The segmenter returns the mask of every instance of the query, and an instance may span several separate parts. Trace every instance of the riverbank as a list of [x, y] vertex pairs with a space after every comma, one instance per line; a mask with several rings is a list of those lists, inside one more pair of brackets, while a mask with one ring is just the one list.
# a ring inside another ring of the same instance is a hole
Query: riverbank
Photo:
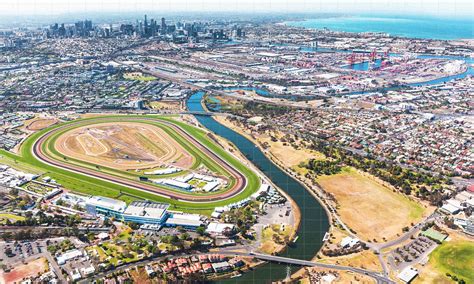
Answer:
[[[218, 141], [221, 147], [223, 148], [233, 155], [241, 161], [245, 161], [245, 164], [260, 175], [260, 177], [268, 183], [287, 199], [291, 206], [291, 211], [293, 215], [293, 220], [292, 224], [288, 224], [291, 226], [291, 231], [289, 237], [290, 242], [293, 242], [297, 237], [297, 233], [300, 228], [301, 222], [301, 212], [298, 206], [294, 200], [284, 191], [275, 184], [269, 179], [265, 175], [262, 171], [253, 165], [239, 150], [235, 144], [230, 141], [220, 137], [217, 137]], [[266, 253], [278, 255], [280, 253], [285, 250], [289, 243], [285, 245], [276, 245], [275, 247], [276, 249]], [[223, 117], [216, 116], [212, 118], [225, 126], [228, 125], [221, 123]], [[201, 104], [204, 110], [209, 111], [203, 101]], [[225, 140], [226, 144], [221, 140]], [[239, 131], [238, 133], [242, 135]]]
[[[243, 129], [237, 126], [224, 117], [220, 117], [216, 116], [214, 119], [223, 125], [235, 131], [241, 135], [245, 137], [254, 143], [275, 165], [285, 172], [291, 176], [307, 190], [320, 204], [325, 210], [328, 218], [328, 221], [331, 225], [335, 221], [332, 217], [331, 212], [326, 204], [325, 200], [317, 194], [315, 190], [312, 190], [310, 186], [300, 180], [293, 171], [292, 171], [274, 155], [270, 151], [263, 149], [260, 142], [256, 139], [250, 135]], [[320, 250], [313, 256], [312, 261], [317, 261]], [[331, 227], [328, 229], [331, 230]]]
[[[232, 142], [247, 158], [251, 162], [277, 186], [289, 195], [300, 209], [301, 213], [301, 224], [298, 230], [298, 238], [289, 246], [278, 255], [296, 259], [308, 260], [312, 259], [322, 246], [324, 235], [328, 232], [329, 225], [327, 213], [321, 205], [300, 183], [287, 173], [283, 171], [273, 162], [251, 141], [245, 137], [219, 123], [210, 116], [203, 116], [197, 115], [196, 118], [199, 123], [217, 135], [222, 137]], [[273, 263], [267, 263], [254, 270], [244, 274], [239, 279], [239, 281], [248, 282], [261, 282], [278, 281], [286, 278], [288, 274], [296, 271], [297, 267], [283, 264]], [[202, 105], [202, 101], [205, 93], [201, 91], [193, 94], [188, 100], [186, 106], [189, 111], [205, 111]], [[236, 282], [231, 279], [220, 283], [231, 283]]]
[[[331, 225], [327, 232], [328, 237], [329, 236], [339, 235], [335, 232], [339, 230], [334, 224], [338, 223], [338, 219], [334, 218], [329, 206], [321, 193], [319, 193], [308, 184], [299, 179], [296, 174], [268, 150], [262, 148], [260, 141], [256, 139], [246, 132], [243, 128], [239, 127], [224, 117], [215, 117], [216, 120], [223, 125], [235, 131], [255, 143], [270, 160], [282, 170], [297, 180], [313, 198], [315, 198], [325, 210]], [[323, 244], [316, 254], [312, 257], [312, 261], [317, 262], [323, 261], [327, 263], [331, 263], [338, 264], [343, 263], [346, 265], [353, 266], [349, 260], [353, 258], [357, 258], [357, 263], [362, 268], [374, 268], [374, 260], [377, 261], [377, 257], [370, 251], [363, 251], [362, 254], [353, 254], [339, 258], [325, 257], [321, 252], [322, 248], [324, 248], [330, 240], [328, 238]], [[291, 280], [311, 279], [309, 271], [313, 273], [323, 272], [331, 274], [332, 270], [316, 268], [300, 268], [291, 275]], [[365, 281], [370, 282], [372, 279], [363, 275], [355, 275], [346, 271], [338, 271], [337, 279], [341, 281]], [[338, 241], [349, 234], [346, 234], [340, 234]], [[381, 270], [381, 266], [376, 266], [377, 270]], [[331, 242], [335, 242], [334, 238]], [[361, 255], [365, 253], [367, 255]]]

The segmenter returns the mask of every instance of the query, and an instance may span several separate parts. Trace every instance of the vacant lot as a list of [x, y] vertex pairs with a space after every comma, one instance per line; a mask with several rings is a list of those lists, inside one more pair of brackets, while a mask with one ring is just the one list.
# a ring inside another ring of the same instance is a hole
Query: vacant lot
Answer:
[[22, 279], [33, 276], [37, 276], [40, 273], [45, 273], [48, 269], [48, 264], [46, 258], [39, 258], [26, 264], [16, 265], [9, 273], [0, 272], [0, 283], [20, 283]]
[[337, 201], [338, 205], [338, 212], [345, 223], [356, 232], [359, 237], [365, 240], [371, 240], [376, 239], [381, 242], [384, 237], [388, 240], [395, 238], [397, 234], [402, 234], [402, 228], [420, 220], [425, 212], [424, 208], [416, 202], [409, 199], [401, 194], [396, 193], [375, 181], [359, 173], [355, 169], [349, 168], [345, 168], [341, 173], [334, 175], [318, 177], [318, 182], [322, 188], [333, 195]]

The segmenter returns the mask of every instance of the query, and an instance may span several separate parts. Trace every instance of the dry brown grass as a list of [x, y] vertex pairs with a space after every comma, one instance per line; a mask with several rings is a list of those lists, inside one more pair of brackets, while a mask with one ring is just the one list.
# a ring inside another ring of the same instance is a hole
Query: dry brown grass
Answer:
[[375, 239], [382, 241], [384, 237], [388, 240], [393, 238], [402, 233], [402, 228], [420, 220], [425, 215], [430, 213], [423, 206], [401, 194], [396, 193], [384, 186], [352, 169], [344, 169], [343, 173], [327, 176], [322, 176], [318, 178], [318, 182], [324, 190], [330, 193], [336, 198], [338, 205], [338, 212], [344, 222], [355, 231], [360, 238], [371, 241]]
[[58, 119], [52, 118], [45, 118], [47, 119], [37, 118], [39, 119], [34, 119], [27, 123], [26, 128], [28, 130], [33, 131], [37, 131], [48, 127], [57, 123], [58, 121]]
[[[296, 149], [288, 143], [281, 142], [280, 140], [283, 135], [283, 133], [279, 131], [273, 131], [270, 133], [250, 133], [250, 130], [234, 123], [223, 117], [214, 117], [218, 122], [234, 130], [252, 140], [257, 142], [260, 145], [267, 144], [269, 145], [268, 150], [269, 154], [279, 161], [283, 167], [291, 168], [296, 166], [303, 162], [305, 162], [310, 159], [325, 159], [325, 156], [317, 151], [311, 150], [306, 147], [301, 147]], [[275, 142], [272, 141], [271, 136], [275, 137], [279, 140]], [[301, 144], [301, 140], [297, 140], [295, 144], [299, 145]]]

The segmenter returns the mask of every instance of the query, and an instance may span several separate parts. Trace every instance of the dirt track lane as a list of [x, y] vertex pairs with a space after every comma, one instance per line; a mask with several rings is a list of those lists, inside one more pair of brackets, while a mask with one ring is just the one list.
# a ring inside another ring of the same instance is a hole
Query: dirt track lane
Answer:
[[[194, 196], [189, 194], [176, 192], [148, 184], [121, 177], [114, 176], [110, 174], [98, 172], [94, 170], [53, 159], [43, 153], [42, 147], [44, 142], [52, 135], [58, 131], [76, 124], [81, 124], [81, 121], [64, 125], [49, 131], [37, 140], [35, 142], [32, 149], [35, 157], [48, 164], [74, 172], [97, 178], [117, 184], [129, 187], [138, 190], [144, 191], [168, 198], [183, 201], [202, 202], [219, 201], [227, 199], [237, 195], [243, 191], [247, 183], [245, 176], [233, 167], [226, 161], [213, 152], [180, 127], [172, 123], [158, 119], [146, 118], [127, 118], [127, 120], [144, 120], [157, 122], [165, 125], [171, 128], [190, 142], [197, 148], [223, 167], [230, 175], [236, 179], [235, 185], [230, 189], [224, 192], [216, 194], [204, 196]], [[102, 118], [97, 123], [111, 119]], [[89, 122], [94, 120], [89, 120]]]

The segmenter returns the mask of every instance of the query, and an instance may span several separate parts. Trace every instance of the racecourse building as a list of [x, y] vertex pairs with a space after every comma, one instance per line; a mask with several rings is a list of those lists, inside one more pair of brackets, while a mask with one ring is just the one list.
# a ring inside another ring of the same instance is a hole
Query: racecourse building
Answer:
[[150, 202], [138, 201], [134, 201], [126, 208], [122, 215], [122, 220], [126, 222], [131, 222], [143, 224], [158, 224], [160, 225], [164, 223], [168, 217], [167, 211], [169, 204]]
[[97, 196], [92, 196], [85, 201], [87, 213], [97, 217], [98, 215], [111, 218], [115, 218], [118, 220], [126, 222], [132, 222], [142, 224], [154, 224], [163, 225], [169, 217], [168, 210], [169, 204], [146, 201], [135, 201], [127, 206], [125, 202], [109, 198]]

